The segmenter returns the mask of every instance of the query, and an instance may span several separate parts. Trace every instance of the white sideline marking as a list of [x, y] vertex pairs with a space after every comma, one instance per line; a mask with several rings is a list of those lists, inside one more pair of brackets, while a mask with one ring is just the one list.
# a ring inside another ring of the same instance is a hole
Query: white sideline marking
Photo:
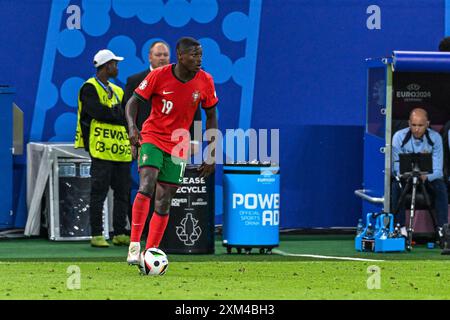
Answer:
[[316, 255], [308, 254], [295, 254], [289, 253], [276, 249], [275, 249], [271, 252], [285, 256], [306, 257], [322, 259], [335, 259], [340, 260], [361, 261], [381, 262], [385, 261], [383, 260], [368, 259], [360, 258], [343, 257], [329, 256]]

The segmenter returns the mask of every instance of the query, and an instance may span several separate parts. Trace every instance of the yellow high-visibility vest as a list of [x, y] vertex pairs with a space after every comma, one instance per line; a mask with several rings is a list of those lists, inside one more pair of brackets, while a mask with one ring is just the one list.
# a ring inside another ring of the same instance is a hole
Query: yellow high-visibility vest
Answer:
[[[132, 162], [131, 149], [128, 134], [125, 126], [105, 123], [92, 119], [90, 124], [89, 141], [89, 149], [91, 156], [98, 159], [125, 162]], [[115, 105], [121, 103], [124, 92], [120, 87], [112, 83], [108, 83], [114, 92], [110, 99], [106, 90], [95, 77], [89, 79], [85, 82], [94, 85], [100, 100], [100, 103], [111, 108]], [[78, 94], [78, 118], [74, 146], [76, 148], [84, 147], [84, 143], [80, 123], [80, 117], [82, 108], [82, 104], [80, 98], [80, 94]]]

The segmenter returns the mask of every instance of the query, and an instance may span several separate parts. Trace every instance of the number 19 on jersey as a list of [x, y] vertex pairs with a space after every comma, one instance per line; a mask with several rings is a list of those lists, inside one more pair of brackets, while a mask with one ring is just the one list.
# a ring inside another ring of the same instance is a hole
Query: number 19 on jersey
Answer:
[[162, 99], [163, 105], [162, 112], [163, 114], [167, 114], [168, 115], [171, 111], [173, 107], [173, 102], [169, 100]]

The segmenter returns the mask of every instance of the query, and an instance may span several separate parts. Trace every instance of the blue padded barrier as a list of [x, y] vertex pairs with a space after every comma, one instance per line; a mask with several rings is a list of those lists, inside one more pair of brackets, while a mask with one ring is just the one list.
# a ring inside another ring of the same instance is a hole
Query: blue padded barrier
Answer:
[[420, 51], [393, 51], [393, 70], [396, 72], [429, 72], [446, 73], [450, 73], [450, 52], [436, 52], [428, 51], [430, 52]]

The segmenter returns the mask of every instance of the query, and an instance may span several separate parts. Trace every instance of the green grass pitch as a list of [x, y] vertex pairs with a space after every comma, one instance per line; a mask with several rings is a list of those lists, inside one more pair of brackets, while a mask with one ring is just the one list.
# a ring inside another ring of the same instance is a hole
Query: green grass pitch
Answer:
[[[440, 249], [428, 249], [424, 246], [418, 246], [410, 253], [387, 254], [360, 253], [353, 250], [353, 239], [349, 236], [286, 236], [281, 238], [280, 247], [271, 255], [262, 255], [256, 252], [249, 255], [233, 253], [229, 255], [217, 240], [215, 255], [169, 255], [169, 267], [165, 276], [140, 276], [136, 266], [127, 266], [126, 261], [126, 247], [115, 247], [100, 249], [90, 248], [87, 242], [69, 243], [54, 243], [44, 239], [24, 240], [9, 240], [0, 242], [0, 299], [7, 300], [21, 299], [40, 300], [77, 300], [81, 299], [94, 300], [145, 300], [251, 300], [356, 299], [450, 299], [450, 266], [449, 257], [440, 255]], [[362, 261], [342, 260], [337, 259], [366, 259]], [[317, 257], [304, 256], [309, 254], [321, 255]], [[287, 256], [278, 253], [292, 254]]]

